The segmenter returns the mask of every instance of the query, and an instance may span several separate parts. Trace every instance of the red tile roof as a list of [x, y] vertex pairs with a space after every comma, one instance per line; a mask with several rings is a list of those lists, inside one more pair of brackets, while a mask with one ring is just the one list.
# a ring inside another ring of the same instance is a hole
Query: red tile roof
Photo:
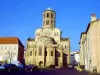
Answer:
[[18, 44], [24, 47], [22, 43], [21, 42], [18, 37], [0, 37], [0, 44]]
[[18, 38], [16, 37], [1, 37], [0, 40], [0, 44], [18, 44]]

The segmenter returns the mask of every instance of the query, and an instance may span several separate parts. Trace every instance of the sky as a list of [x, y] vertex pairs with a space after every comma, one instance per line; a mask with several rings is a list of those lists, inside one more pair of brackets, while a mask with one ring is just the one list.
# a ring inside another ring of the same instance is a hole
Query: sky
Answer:
[[71, 49], [71, 51], [79, 51], [79, 44], [78, 44], [80, 40], [80, 34], [86, 30], [88, 24], [91, 20], [91, 14], [94, 13], [96, 14], [97, 18], [100, 18], [100, 0], [0, 0], [0, 37], [19, 37], [19, 38], [24, 45], [25, 47], [26, 45], [26, 41], [28, 37], [30, 37], [34, 38], [35, 34], [35, 30], [42, 27], [42, 13], [49, 7], [51, 7], [56, 13], [56, 27], [60, 29], [62, 32], [62, 37], [66, 38], [69, 37], [70, 37]]

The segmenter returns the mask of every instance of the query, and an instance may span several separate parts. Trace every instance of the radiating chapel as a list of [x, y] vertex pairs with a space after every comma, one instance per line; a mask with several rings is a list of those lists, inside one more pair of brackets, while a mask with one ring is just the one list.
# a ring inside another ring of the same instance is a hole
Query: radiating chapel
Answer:
[[56, 12], [52, 9], [50, 7], [44, 11], [43, 14], [43, 21], [42, 28], [40, 28], [35, 31], [35, 38], [28, 38], [27, 41], [27, 47], [25, 53], [25, 63], [28, 64], [34, 64], [38, 66], [47, 67], [51, 65], [60, 66], [58, 67], [68, 66], [66, 65], [70, 63], [70, 42], [69, 37], [64, 38], [60, 37], [62, 36], [62, 33], [60, 29], [56, 28]]

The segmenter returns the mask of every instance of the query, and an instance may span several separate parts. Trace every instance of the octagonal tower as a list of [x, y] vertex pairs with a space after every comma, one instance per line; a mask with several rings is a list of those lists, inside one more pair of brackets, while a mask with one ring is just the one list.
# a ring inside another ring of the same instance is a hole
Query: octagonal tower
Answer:
[[43, 14], [43, 28], [55, 28], [55, 22], [56, 14], [54, 10], [49, 7], [49, 8], [44, 11]]

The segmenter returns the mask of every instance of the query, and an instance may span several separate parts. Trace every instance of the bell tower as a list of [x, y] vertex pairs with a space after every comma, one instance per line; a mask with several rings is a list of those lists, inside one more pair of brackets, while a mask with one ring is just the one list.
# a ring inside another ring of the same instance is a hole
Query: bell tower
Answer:
[[43, 14], [43, 24], [42, 28], [55, 28], [55, 21], [56, 15], [55, 11], [53, 11], [50, 7], [44, 11]]

